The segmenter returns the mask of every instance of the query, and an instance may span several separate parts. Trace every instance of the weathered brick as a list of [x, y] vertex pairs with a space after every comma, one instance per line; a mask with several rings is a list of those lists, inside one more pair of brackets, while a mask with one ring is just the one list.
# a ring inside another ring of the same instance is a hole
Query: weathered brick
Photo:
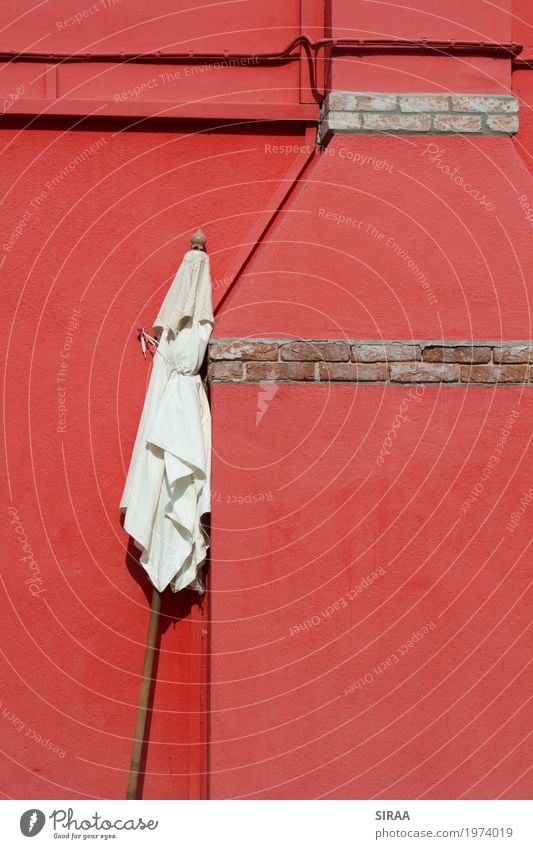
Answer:
[[399, 104], [401, 112], [428, 112], [447, 111], [449, 108], [449, 98], [445, 95], [407, 95], [399, 97]]
[[521, 363], [533, 363], [533, 347], [524, 345], [522, 346], [494, 347], [494, 362], [498, 364]]
[[528, 365], [479, 365], [475, 366], [461, 366], [461, 380], [465, 382], [486, 383], [520, 383], [528, 380]]
[[352, 360], [356, 362], [370, 362], [405, 361], [421, 360], [421, 349], [419, 345], [399, 344], [392, 343], [379, 345], [371, 344], [357, 344], [352, 346]]
[[392, 111], [396, 109], [398, 104], [398, 100], [397, 95], [391, 94], [361, 94], [356, 96], [356, 109], [366, 111], [366, 110], [379, 112], [384, 111]]
[[343, 91], [336, 91], [330, 93], [327, 97], [325, 105], [326, 112], [353, 112], [361, 110], [376, 111], [393, 111], [397, 109], [398, 101], [397, 95], [385, 93], [363, 93]]
[[487, 115], [487, 124], [488, 128], [495, 132], [500, 132], [512, 134], [517, 133], [519, 128], [519, 120], [517, 115]]
[[425, 362], [464, 363], [489, 363], [491, 356], [491, 348], [484, 346], [426, 346], [423, 352], [423, 358]]
[[321, 362], [319, 366], [320, 381], [387, 381], [387, 366], [383, 363], [337, 363]]
[[431, 119], [429, 115], [421, 114], [375, 114], [367, 113], [363, 115], [363, 128], [368, 130], [381, 131], [425, 132], [429, 130], [431, 126]]
[[479, 112], [514, 113], [518, 112], [518, 102], [516, 98], [511, 96], [481, 95], [472, 95], [462, 94], [462, 95], [452, 95], [452, 109], [459, 112]]
[[246, 367], [246, 379], [252, 381], [261, 381], [265, 380], [280, 381], [289, 381], [314, 380], [315, 367], [313, 362], [286, 362], [268, 363], [256, 362], [254, 363], [248, 363]]
[[240, 362], [229, 362], [220, 361], [210, 363], [208, 370], [208, 376], [211, 381], [238, 381], [243, 379], [243, 364]]
[[311, 342], [297, 342], [285, 344], [281, 348], [281, 359], [285, 361], [315, 361], [319, 360], [334, 361], [349, 361], [350, 357], [350, 349], [348, 343], [338, 342], [315, 343]]
[[352, 112], [357, 109], [357, 93], [346, 91], [334, 91], [327, 95], [325, 103], [325, 111], [345, 111]]
[[237, 341], [233, 341], [228, 343], [222, 343], [216, 342], [211, 344], [209, 348], [209, 355], [211, 360], [278, 360], [278, 344], [276, 343]]
[[361, 116], [359, 112], [337, 111], [332, 111], [327, 114], [324, 124], [324, 129], [334, 131], [346, 131], [361, 129]]
[[478, 116], [454, 115], [440, 116], [433, 116], [433, 126], [436, 131], [447, 132], [480, 132], [482, 129], [482, 119]]
[[441, 364], [421, 363], [419, 364], [392, 364], [390, 367], [390, 379], [394, 382], [420, 383], [427, 382], [454, 382], [459, 381], [460, 373], [460, 366], [455, 364]]

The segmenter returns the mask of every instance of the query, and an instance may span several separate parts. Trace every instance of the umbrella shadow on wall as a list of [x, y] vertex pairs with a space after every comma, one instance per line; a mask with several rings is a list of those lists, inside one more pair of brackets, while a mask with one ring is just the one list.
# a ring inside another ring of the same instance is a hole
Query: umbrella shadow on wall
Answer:
[[[196, 613], [195, 619], [200, 619], [205, 604], [206, 594], [200, 594], [195, 591], [185, 589], [175, 593], [168, 589], [160, 594], [161, 606], [157, 621], [157, 630], [155, 635], [153, 664], [148, 688], [146, 716], [141, 755], [138, 765], [138, 774], [135, 797], [139, 799], [143, 798], [145, 777], [149, 744], [154, 713], [154, 701], [157, 684], [162, 635], [171, 628], [179, 627], [180, 623], [190, 618], [192, 613]], [[125, 559], [126, 566], [131, 576], [139, 586], [146, 597], [149, 609], [152, 601], [153, 586], [139, 560], [140, 552], [130, 536]], [[203, 566], [203, 576], [205, 581], [208, 569], [208, 560]], [[210, 528], [206, 522], [206, 529], [209, 534]]]

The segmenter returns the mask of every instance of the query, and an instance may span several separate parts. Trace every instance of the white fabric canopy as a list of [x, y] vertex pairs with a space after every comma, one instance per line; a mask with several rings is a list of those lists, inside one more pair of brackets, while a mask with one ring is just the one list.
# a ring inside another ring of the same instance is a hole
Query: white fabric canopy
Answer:
[[154, 324], [154, 332], [161, 335], [154, 357], [152, 372], [120, 507], [125, 514], [124, 526], [141, 552], [140, 561], [155, 587], [161, 592], [168, 586], [175, 592], [187, 587], [203, 592], [200, 570], [206, 557], [209, 540], [201, 518], [210, 511], [211, 433], [211, 417], [204, 386], [198, 373], [204, 359], [213, 326], [209, 261], [207, 254], [198, 250], [190, 250], [186, 254]]

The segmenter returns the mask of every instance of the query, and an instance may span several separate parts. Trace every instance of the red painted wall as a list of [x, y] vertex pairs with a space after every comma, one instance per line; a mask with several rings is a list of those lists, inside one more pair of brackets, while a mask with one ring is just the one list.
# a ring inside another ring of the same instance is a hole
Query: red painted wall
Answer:
[[[263, 384], [243, 387], [220, 385], [213, 388], [215, 458], [213, 518], [215, 541], [212, 575], [211, 793], [214, 798], [527, 798], [529, 699], [527, 626], [529, 621], [530, 536], [527, 518], [511, 533], [505, 527], [532, 480], [527, 448], [531, 433], [532, 398], [527, 388], [434, 387], [382, 386], [359, 385], [305, 386]], [[464, 514], [462, 507], [480, 477], [512, 411], [517, 414], [506, 441], [500, 465]], [[402, 403], [408, 411], [383, 467], [375, 460]]]
[[[530, 535], [525, 522], [509, 527], [530, 485], [531, 395], [522, 387], [425, 387], [352, 385], [277, 386], [268, 383], [213, 388], [215, 458], [213, 519], [210, 789], [213, 798], [528, 798], [531, 792], [526, 745], [528, 699], [526, 630]], [[519, 196], [533, 193], [530, 175], [512, 142], [502, 138], [384, 138], [338, 135], [317, 159], [226, 303], [216, 329], [218, 337], [468, 340], [531, 339], [532, 260], [531, 231]], [[510, 4], [432, 4], [410, 16], [375, 4], [334, 3], [333, 27], [336, 33], [407, 37], [511, 39]], [[366, 76], [359, 60], [340, 59], [331, 71], [331, 87], [350, 90], [509, 91], [510, 62], [489, 60], [492, 69], [455, 59], [372, 58]], [[402, 407], [409, 409], [385, 464], [377, 464], [380, 449]], [[496, 472], [479, 481], [504, 429], [505, 452]]]
[[[528, 388], [427, 387], [419, 403], [411, 386], [279, 386], [213, 387], [216, 453], [212, 585], [212, 797], [295, 798], [527, 797], [526, 710], [528, 528], [506, 529], [530, 485], [531, 398]], [[337, 136], [313, 167], [224, 307], [215, 332], [220, 337], [477, 340], [531, 339], [532, 257], [530, 227], [518, 199], [521, 192], [532, 194], [531, 178], [511, 142], [504, 139], [401, 139]], [[518, 414], [497, 472], [463, 512], [513, 409]], [[375, 459], [403, 403], [410, 410], [383, 468]], [[351, 601], [350, 591], [380, 567], [385, 571]], [[401, 653], [405, 641], [430, 621], [437, 626]], [[471, 192], [451, 180], [443, 166], [463, 176]]]
[[281, 49], [299, 33], [300, 1], [296, 0], [274, 5], [264, 0], [232, 0], [214, 5], [207, 0], [200, 0], [193, 4], [177, 3], [172, 0], [158, 0], [157, 8], [147, 8], [146, 4], [137, 0], [106, 0], [91, 11], [91, 3], [78, 8], [68, 0], [50, 0], [43, 6], [32, 0], [15, 0], [10, 9], [5, 7], [0, 12], [0, 25], [4, 34], [3, 39], [10, 49], [64, 52], [161, 51], [215, 52], [223, 48], [233, 51], [262, 51], [266, 49], [266, 37], [274, 50]]
[[[408, 4], [400, 0], [384, 3], [369, 3], [363, 0], [328, 0], [327, 6], [329, 23], [328, 34], [337, 37], [387, 40], [392, 39], [416, 39], [509, 43], [511, 39], [511, 0], [504, 0], [488, 5], [481, 0], [469, 0], [468, 4], [459, 0], [414, 0]], [[506, 93], [510, 84], [510, 66], [507, 60], [479, 57], [416, 56], [386, 55], [357, 57], [350, 55], [335, 63], [331, 70], [331, 88], [337, 90], [426, 92], [432, 91], [485, 92]]]
[[[520, 99], [520, 129], [518, 134], [513, 140], [520, 155], [524, 160], [530, 171], [533, 170], [533, 72], [529, 69], [516, 69], [512, 77], [512, 86], [513, 94]], [[524, 48], [519, 58], [528, 61], [533, 60], [533, 19], [531, 15], [530, 4], [525, 0], [516, 0], [513, 4], [513, 39], [522, 44]]]
[[[531, 399], [518, 388], [427, 388], [421, 402], [409, 400], [410, 415], [383, 470], [375, 468], [375, 457], [408, 388], [266, 386], [213, 386], [214, 442], [213, 560], [210, 622], [194, 598], [172, 598], [166, 604], [144, 792], [146, 799], [204, 795], [205, 741], [200, 719], [205, 652], [200, 627], [208, 628], [211, 652], [210, 796], [237, 796], [525, 796], [525, 657], [526, 521], [511, 533], [505, 527], [531, 482], [527, 459]], [[148, 588], [127, 551], [117, 509], [149, 374], [134, 332], [152, 319], [193, 229], [201, 223], [208, 234], [215, 290], [226, 288], [226, 270], [298, 153], [274, 147], [302, 145], [303, 126], [266, 123], [252, 128], [237, 116], [224, 127], [173, 122], [59, 121], [5, 119], [1, 130], [3, 219], [1, 273], [4, 326], [4, 546], [0, 681], [2, 794], [25, 798], [123, 797], [125, 790], [148, 617]], [[533, 192], [526, 167], [507, 139], [443, 139], [444, 155], [432, 162], [420, 139], [338, 138], [312, 167], [226, 303], [217, 325], [217, 336], [327, 336], [357, 338], [530, 338], [531, 238], [518, 197]], [[145, 5], [130, 0], [60, 32], [56, 22], [72, 12], [67, 2], [42, 5], [20, 1], [4, 12], [3, 49], [180, 49], [192, 39], [195, 49], [281, 49], [321, 5], [246, 3], [175, 16], [175, 4], [160, 4], [162, 18], [145, 23]], [[510, 40], [509, 1], [497, 4], [428, 3], [407, 18], [376, 4], [336, 4], [333, 25], [340, 30], [418, 37]], [[504, 60], [378, 59], [341, 61], [332, 71], [335, 86], [354, 89], [508, 91], [511, 67]], [[293, 64], [268, 79], [247, 68], [213, 74], [168, 92], [172, 104], [208, 97], [275, 103], [288, 110], [312, 99], [301, 91]], [[511, 410], [519, 412], [506, 443], [506, 459], [464, 516], [460, 507], [477, 481]], [[17, 62], [1, 77], [4, 95], [22, 78], [28, 97], [52, 100], [53, 78]], [[366, 229], [368, 222], [399, 244], [423, 271], [439, 301], [435, 307], [405, 262]], [[494, 203], [492, 211], [449, 180], [438, 161], [458, 167], [471, 187]], [[57, 98], [76, 97], [81, 71], [60, 69]], [[395, 654], [402, 660], [347, 696], [343, 690]], [[95, 75], [83, 96], [113, 100], [116, 88]], [[344, 607], [339, 600], [379, 567], [386, 571]], [[66, 372], [64, 431], [59, 432], [59, 371]], [[320, 215], [320, 209], [364, 221], [365, 230]], [[318, 624], [290, 636], [291, 628], [333, 606]], [[400, 655], [404, 641], [430, 621], [436, 626]]]
[[[44, 53], [42, 61], [30, 64], [20, 61], [0, 65], [0, 94], [8, 96], [23, 87], [23, 92], [10, 107], [12, 111], [31, 115], [33, 111], [72, 114], [165, 115], [190, 112], [193, 108], [212, 118], [217, 116], [212, 110], [230, 103], [246, 104], [259, 113], [263, 105], [312, 103], [316, 107], [316, 97], [310, 94], [308, 62], [299, 63], [297, 56], [273, 63], [231, 60], [232, 54], [273, 53], [284, 51], [304, 28], [313, 39], [323, 35], [323, 8], [318, 0], [288, 0], [281, 4], [273, 4], [267, 0], [232, 0], [214, 5], [205, 1], [191, 5], [164, 0], [157, 3], [155, 11], [139, 0], [102, 0], [77, 7], [69, 0], [51, 0], [45, 4], [17, 0], [14, 7], [0, 9], [0, 50]], [[205, 63], [173, 64], [163, 58], [154, 63], [91, 62], [89, 58], [105, 54], [143, 54], [158, 52], [164, 57], [168, 54], [228, 54], [228, 58]], [[59, 62], [48, 54], [87, 56], [87, 61]]]
[[313, 163], [303, 183], [224, 306], [216, 330], [217, 336], [300, 336], [312, 338], [385, 339], [530, 339], [533, 265], [532, 231], [518, 197], [525, 191], [533, 197], [531, 177], [511, 142], [504, 138], [417, 137], [413, 139], [338, 135]]
[[[2, 130], [2, 190], [4, 215], [2, 281], [5, 427], [3, 484], [5, 565], [3, 572], [0, 695], [5, 716], [1, 725], [2, 793], [26, 798], [124, 797], [148, 621], [149, 591], [140, 569], [127, 554], [128, 539], [120, 528], [118, 506], [151, 366], [142, 359], [135, 328], [150, 325], [195, 227], [201, 223], [209, 235], [215, 290], [226, 285], [222, 273], [288, 167], [290, 158], [273, 160], [264, 154], [265, 143], [299, 142], [300, 137], [272, 127], [215, 129], [206, 125], [181, 128], [153, 124], [127, 130], [119, 123], [91, 124], [76, 128], [55, 122]], [[166, 601], [144, 794], [145, 798], [176, 798], [200, 795], [205, 742], [200, 746], [201, 614], [196, 598], [179, 595]], [[62, 750], [44, 749], [36, 734]], [[21, 551], [20, 534], [31, 550]], [[19, 559], [31, 555], [38, 565]], [[26, 584], [35, 575], [41, 582]]]

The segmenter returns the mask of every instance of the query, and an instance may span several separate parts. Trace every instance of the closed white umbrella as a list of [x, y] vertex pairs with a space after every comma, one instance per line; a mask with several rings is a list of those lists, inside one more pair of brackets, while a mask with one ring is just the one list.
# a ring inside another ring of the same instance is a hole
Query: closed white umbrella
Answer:
[[[157, 590], [161, 592], [169, 585], [174, 592], [189, 587], [203, 591], [200, 570], [205, 559], [209, 542], [201, 517], [210, 511], [211, 422], [206, 393], [199, 373], [214, 324], [211, 295], [209, 258], [204, 249], [205, 237], [199, 230], [192, 239], [192, 248], [186, 254], [153, 325], [153, 334], [160, 339], [155, 348], [153, 368], [120, 506], [125, 513], [124, 526], [141, 552], [140, 561]], [[142, 331], [143, 337], [155, 342], [152, 337]]]
[[168, 586], [175, 592], [188, 587], [203, 593], [201, 569], [206, 557], [209, 539], [201, 518], [210, 511], [211, 433], [211, 417], [205, 390], [199, 374], [214, 323], [212, 306], [209, 258], [205, 251], [205, 235], [199, 229], [191, 241], [191, 249], [186, 253], [153, 325], [153, 337], [141, 330], [141, 341], [146, 351], [146, 340], [154, 351], [153, 367], [120, 507], [124, 514], [124, 528], [130, 534], [141, 553], [139, 559], [154, 587], [149, 628], [129, 778], [127, 798], [136, 798], [157, 634], [161, 592]]

